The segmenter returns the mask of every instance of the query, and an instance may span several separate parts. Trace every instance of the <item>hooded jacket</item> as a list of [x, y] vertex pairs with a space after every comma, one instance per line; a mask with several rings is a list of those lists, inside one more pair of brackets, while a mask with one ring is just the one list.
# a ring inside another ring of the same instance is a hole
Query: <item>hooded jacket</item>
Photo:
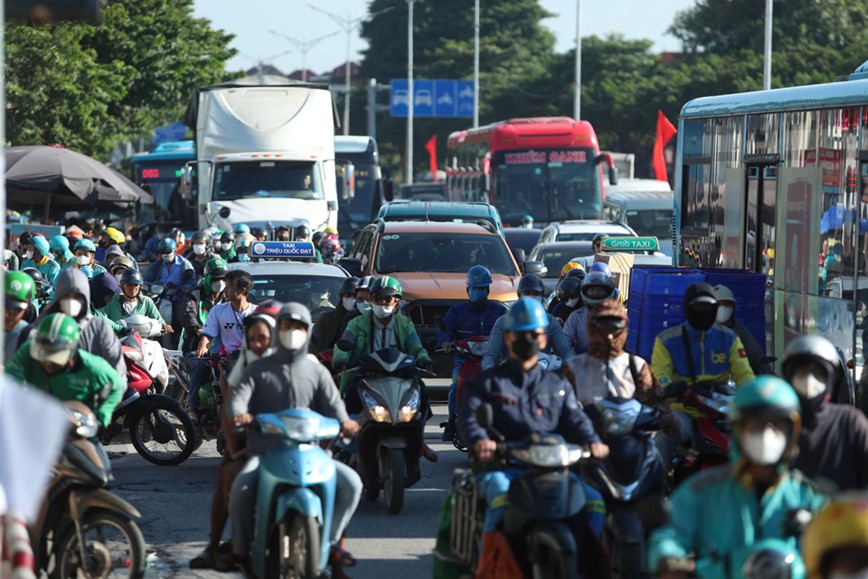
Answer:
[[309, 349], [312, 354], [318, 354], [323, 351], [333, 348], [343, 332], [347, 324], [350, 313], [343, 306], [342, 300], [338, 300], [338, 306], [325, 312], [319, 317], [314, 327], [310, 343]]
[[[253, 414], [278, 412], [289, 408], [308, 408], [323, 415], [343, 422], [349, 419], [343, 402], [328, 370], [307, 353], [307, 344], [294, 351], [287, 350], [277, 339], [276, 353], [253, 362], [248, 366], [233, 390], [229, 402], [229, 414], [234, 417], [247, 412]], [[311, 326], [310, 314], [305, 306], [293, 302], [283, 306], [277, 318], [293, 317]], [[252, 454], [263, 454], [268, 448], [268, 440], [255, 430], [248, 432], [248, 452]]]
[[94, 308], [99, 309], [103, 308], [106, 303], [106, 297], [110, 298], [121, 293], [121, 289], [118, 280], [112, 275], [102, 275], [91, 279], [89, 283], [91, 290], [91, 296]]
[[[798, 440], [798, 452], [796, 456], [794, 466], [817, 483], [831, 483], [838, 491], [863, 490], [868, 486], [868, 419], [860, 410], [846, 405], [824, 402], [817, 409], [810, 412], [802, 411], [803, 421]], [[811, 402], [802, 400], [803, 409]]]
[[45, 317], [53, 313], [63, 313], [60, 307], [60, 299], [72, 293], [78, 293], [85, 297], [87, 307], [77, 320], [81, 331], [79, 343], [80, 349], [106, 360], [117, 372], [122, 378], [126, 377], [126, 365], [121, 352], [121, 345], [109, 320], [102, 316], [92, 314], [89, 280], [80, 270], [73, 266], [62, 271], [57, 278], [54, 299], [42, 310], [30, 329], [22, 332], [22, 341], [28, 339]]

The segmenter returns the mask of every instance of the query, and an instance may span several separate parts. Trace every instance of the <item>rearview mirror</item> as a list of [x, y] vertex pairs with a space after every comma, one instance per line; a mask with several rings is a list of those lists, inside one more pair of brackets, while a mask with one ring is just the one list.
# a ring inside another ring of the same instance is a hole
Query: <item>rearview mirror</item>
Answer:
[[222, 206], [218, 212], [218, 214], [221, 218], [225, 219], [229, 217], [231, 213], [231, 212], [230, 208], [226, 206]]
[[347, 257], [348, 258], [343, 258], [338, 261], [338, 265], [347, 271], [351, 275], [355, 277], [363, 277], [362, 268], [362, 263], [360, 259]]
[[355, 171], [354, 166], [351, 162], [347, 161], [339, 166], [339, 174], [341, 178], [342, 194], [341, 196], [343, 201], [349, 202], [354, 198], [355, 190]]
[[534, 274], [542, 276], [547, 272], [547, 268], [543, 262], [537, 261], [524, 261], [524, 274]]
[[517, 263], [522, 264], [526, 261], [526, 255], [525, 250], [521, 248], [517, 248], [514, 253], [514, 257]]

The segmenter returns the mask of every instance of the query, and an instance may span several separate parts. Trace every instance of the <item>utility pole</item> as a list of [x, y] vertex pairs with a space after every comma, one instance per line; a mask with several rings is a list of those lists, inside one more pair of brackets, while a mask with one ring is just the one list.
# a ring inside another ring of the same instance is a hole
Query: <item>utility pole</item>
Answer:
[[473, 115], [473, 127], [479, 127], [479, 92], [480, 88], [479, 84], [480, 60], [480, 0], [475, 0], [474, 36], [474, 92]]
[[414, 6], [415, 0], [406, 0], [408, 4], [408, 69], [407, 73], [408, 77], [408, 104], [407, 127], [406, 184], [413, 184], [413, 148], [414, 144], [413, 137], [414, 104], [413, 61], [413, 26]]
[[291, 42], [299, 49], [302, 54], [302, 81], [306, 83], [307, 79], [306, 54], [310, 50], [317, 44], [323, 40], [336, 35], [340, 31], [336, 31], [316, 38], [311, 40], [303, 41], [297, 39], [278, 32], [274, 30], [269, 30], [269, 32], [275, 35]]
[[340, 25], [346, 32], [345, 93], [343, 117], [343, 135], [349, 135], [350, 104], [351, 94], [351, 42], [353, 30], [360, 24], [365, 21], [390, 11], [394, 7], [390, 7], [371, 14], [353, 19], [350, 14], [346, 18], [312, 4], [308, 4], [309, 8], [327, 15]]
[[771, 74], [772, 54], [773, 12], [773, 0], [766, 0], [765, 11], [765, 27], [764, 50], [764, 61], [763, 84], [764, 91], [771, 89]]
[[581, 42], [581, 8], [582, 0], [577, 0], [576, 13], [576, 34], [575, 73], [574, 113], [574, 117], [577, 121], [581, 119]]

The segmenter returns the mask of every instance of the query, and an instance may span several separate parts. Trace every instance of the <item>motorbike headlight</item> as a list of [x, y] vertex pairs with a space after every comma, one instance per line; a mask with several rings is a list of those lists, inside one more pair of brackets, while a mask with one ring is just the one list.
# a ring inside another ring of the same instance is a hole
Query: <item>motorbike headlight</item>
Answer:
[[292, 440], [303, 442], [309, 442], [317, 439], [317, 435], [320, 429], [320, 418], [305, 418], [282, 416], [281, 420], [285, 428], [286, 436]]
[[615, 436], [627, 434], [631, 432], [639, 413], [627, 411], [621, 412], [615, 412], [608, 409], [603, 411], [602, 416], [604, 424], [604, 431], [609, 434]]
[[521, 461], [532, 465], [546, 468], [561, 467], [569, 466], [579, 461], [582, 457], [584, 452], [582, 448], [575, 445], [560, 444], [556, 445], [530, 445], [527, 449], [515, 450], [512, 453], [514, 457]]
[[91, 413], [84, 413], [74, 410], [71, 411], [73, 417], [77, 424], [75, 431], [77, 435], [83, 438], [92, 438], [97, 435], [99, 427], [95, 415]]
[[479, 357], [483, 357], [486, 353], [488, 349], [488, 341], [478, 341], [476, 342], [469, 342], [469, 349], [472, 355]]
[[398, 416], [398, 422], [410, 422], [418, 411], [421, 398], [418, 390], [414, 390], [407, 402], [400, 408]]
[[383, 406], [368, 392], [362, 389], [360, 389], [361, 398], [367, 409], [370, 413], [373, 419], [377, 422], [391, 422], [391, 416], [389, 410]]

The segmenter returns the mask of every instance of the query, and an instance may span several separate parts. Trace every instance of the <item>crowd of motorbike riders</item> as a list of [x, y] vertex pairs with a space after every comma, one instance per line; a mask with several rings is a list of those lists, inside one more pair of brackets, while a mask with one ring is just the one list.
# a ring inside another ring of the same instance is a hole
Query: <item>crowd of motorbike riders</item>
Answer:
[[[587, 448], [592, 461], [606, 461], [612, 450], [585, 411], [604, 399], [635, 399], [659, 415], [659, 431], [654, 435], [669, 507], [648, 518], [647, 574], [670, 578], [760, 576], [764, 569], [784, 569], [780, 577], [868, 578], [868, 494], [858, 494], [868, 486], [868, 419], [855, 408], [835, 402], [848, 370], [834, 345], [820, 336], [800, 337], [787, 346], [777, 378], [757, 342], [737, 319], [739, 305], [729, 288], [698, 283], [688, 288], [682, 300], [686, 321], [658, 335], [650, 362], [625, 350], [630, 319], [607, 265], [571, 263], [564, 267], [555, 293], [546, 300], [542, 279], [529, 273], [518, 284], [519, 299], [509, 307], [488, 299], [491, 273], [481, 264], [467, 272], [467, 300], [452, 306], [442, 321], [437, 351], [455, 354], [443, 440], [469, 450], [485, 508], [478, 577], [502, 577], [519, 570], [520, 546], [504, 541], [503, 526], [510, 485], [523, 471], [495, 460], [503, 444], [554, 435]], [[199, 231], [187, 248], [181, 231], [158, 231], [134, 257], [127, 249], [127, 237], [118, 229], [91, 222], [51, 238], [25, 233], [5, 256], [5, 370], [9, 374], [60, 399], [85, 402], [105, 427], [126, 386], [118, 338], [139, 328], [126, 320], [144, 315], [184, 351], [237, 353], [223, 377], [226, 451], [218, 473], [208, 545], [190, 566], [228, 571], [246, 565], [253, 531], [260, 459], [268, 445], [254, 430], [237, 428], [253, 423], [257, 414], [281, 411], [288, 406], [309, 409], [340, 421], [342, 436], [353, 437], [362, 403], [352, 371], [364, 355], [390, 347], [415, 357], [419, 368], [432, 372], [434, 364], [409, 318], [398, 311], [403, 289], [394, 277], [346, 278], [332, 307], [313, 325], [308, 304], [251, 303], [252, 277], [241, 268], [229, 270], [228, 262], [249, 261], [248, 248], [258, 235], [242, 224], [232, 232]], [[704, 434], [685, 399], [692, 391], [731, 386], [728, 409], [730, 443], [721, 465], [680, 479], [672, 475]], [[603, 577], [610, 573], [609, 547], [604, 539], [607, 498], [576, 471], [568, 473], [582, 488], [587, 501], [570, 523], [582, 576]], [[344, 549], [343, 536], [363, 492], [361, 480], [352, 467], [336, 461], [337, 479], [329, 561], [333, 577], [343, 577], [356, 560]], [[457, 391], [458, 373], [471, 354], [459, 345], [471, 337], [488, 341], [478, 372]], [[173, 313], [169, 324], [141, 288], [148, 281], [163, 285]], [[198, 389], [191, 387], [187, 412], [198, 420]], [[794, 524], [795, 512], [814, 513], [807, 527]], [[339, 254], [330, 239], [323, 247], [327, 262]], [[220, 543], [227, 518], [232, 520], [232, 540]], [[311, 231], [302, 225], [291, 237], [310, 240]], [[333, 349], [330, 369], [316, 355]], [[434, 462], [438, 456], [424, 444], [422, 454]], [[289, 240], [286, 227], [276, 235]], [[142, 272], [138, 262], [153, 262]]]

